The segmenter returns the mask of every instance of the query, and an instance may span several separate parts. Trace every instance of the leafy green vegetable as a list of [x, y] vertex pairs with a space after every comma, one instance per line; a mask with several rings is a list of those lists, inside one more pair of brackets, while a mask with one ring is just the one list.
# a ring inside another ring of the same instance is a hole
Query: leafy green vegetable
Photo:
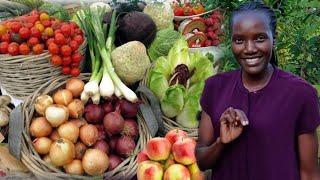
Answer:
[[148, 50], [148, 54], [152, 61], [154, 61], [158, 59], [159, 57], [168, 55], [169, 51], [173, 45], [182, 35], [178, 32], [172, 29], [165, 29], [158, 31], [154, 40], [150, 46]]
[[198, 127], [199, 123], [199, 122], [197, 119], [197, 115], [200, 110], [199, 96], [189, 96], [186, 101], [183, 109], [181, 113], [176, 117], [176, 121], [183, 126], [187, 128], [193, 128]]
[[40, 6], [39, 10], [42, 11], [46, 11], [49, 15], [62, 20], [67, 21], [70, 19], [68, 12], [64, 9], [62, 5], [56, 3], [52, 3], [46, 2], [44, 4]]
[[176, 116], [182, 111], [184, 104], [184, 99], [185, 93], [186, 91], [184, 86], [177, 84], [178, 85], [170, 86], [167, 90], [165, 96], [161, 102], [161, 107], [163, 112], [166, 117], [172, 118]]
[[154, 2], [149, 4], [144, 8], [143, 12], [149, 15], [155, 23], [157, 27], [158, 30], [165, 29], [167, 28], [174, 29], [173, 21], [174, 19], [174, 15], [173, 10], [170, 4], [168, 3]]

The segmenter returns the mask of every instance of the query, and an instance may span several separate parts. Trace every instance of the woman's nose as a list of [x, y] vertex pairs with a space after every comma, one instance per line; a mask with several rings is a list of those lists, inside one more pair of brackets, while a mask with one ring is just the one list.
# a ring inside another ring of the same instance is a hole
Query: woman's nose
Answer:
[[252, 41], [247, 41], [247, 43], [245, 43], [245, 46], [244, 53], [249, 54], [253, 54], [257, 52], [257, 49], [254, 42]]

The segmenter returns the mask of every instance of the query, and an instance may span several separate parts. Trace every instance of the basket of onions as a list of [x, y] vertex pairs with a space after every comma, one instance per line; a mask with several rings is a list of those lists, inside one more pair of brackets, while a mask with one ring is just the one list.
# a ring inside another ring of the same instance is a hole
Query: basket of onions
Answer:
[[84, 82], [88, 82], [91, 74], [82, 74], [77, 78], [71, 78], [64, 76], [59, 77], [42, 85], [35, 93], [27, 98], [23, 106], [23, 116], [25, 125], [23, 135], [21, 160], [38, 179], [85, 179], [96, 178], [100, 179], [104, 178], [109, 179], [130, 179], [135, 176], [137, 167], [137, 155], [143, 148], [147, 142], [151, 138], [145, 121], [138, 110], [139, 103], [132, 103], [124, 99], [119, 99], [115, 96], [108, 99], [101, 99], [97, 105], [89, 101], [85, 103], [79, 99], [84, 87]]

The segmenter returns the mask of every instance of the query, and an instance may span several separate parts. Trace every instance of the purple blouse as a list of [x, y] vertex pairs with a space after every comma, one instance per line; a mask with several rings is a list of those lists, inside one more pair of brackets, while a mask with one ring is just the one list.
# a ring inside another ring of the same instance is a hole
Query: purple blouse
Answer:
[[320, 122], [319, 105], [316, 90], [305, 81], [294, 75], [276, 68], [268, 84], [262, 89], [255, 92], [249, 92], [244, 86], [242, 82], [240, 69], [235, 71], [219, 74], [209, 78], [206, 82], [201, 101], [202, 108], [211, 118], [214, 129], [214, 138], [219, 137], [219, 119], [222, 113], [230, 106], [244, 111], [248, 117], [249, 125], [245, 127], [243, 133], [234, 141], [227, 145], [217, 163], [213, 168], [213, 180], [300, 180], [297, 144], [298, 135], [306, 133], [313, 133], [316, 129]]

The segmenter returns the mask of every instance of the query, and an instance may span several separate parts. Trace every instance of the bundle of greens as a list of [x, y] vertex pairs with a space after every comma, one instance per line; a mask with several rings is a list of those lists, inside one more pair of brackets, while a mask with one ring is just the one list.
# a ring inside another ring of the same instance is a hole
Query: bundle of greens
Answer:
[[170, 50], [167, 57], [162, 56], [155, 61], [153, 68], [149, 71], [148, 78], [148, 86], [153, 93], [158, 97], [161, 103], [161, 109], [165, 116], [169, 118], [175, 118], [178, 123], [187, 128], [194, 128], [198, 127], [197, 113], [201, 110], [199, 101], [204, 87], [205, 80], [213, 74], [213, 64], [208, 58], [199, 52], [193, 53], [189, 53], [189, 49], [186, 41], [183, 37], [176, 41], [176, 42]]

